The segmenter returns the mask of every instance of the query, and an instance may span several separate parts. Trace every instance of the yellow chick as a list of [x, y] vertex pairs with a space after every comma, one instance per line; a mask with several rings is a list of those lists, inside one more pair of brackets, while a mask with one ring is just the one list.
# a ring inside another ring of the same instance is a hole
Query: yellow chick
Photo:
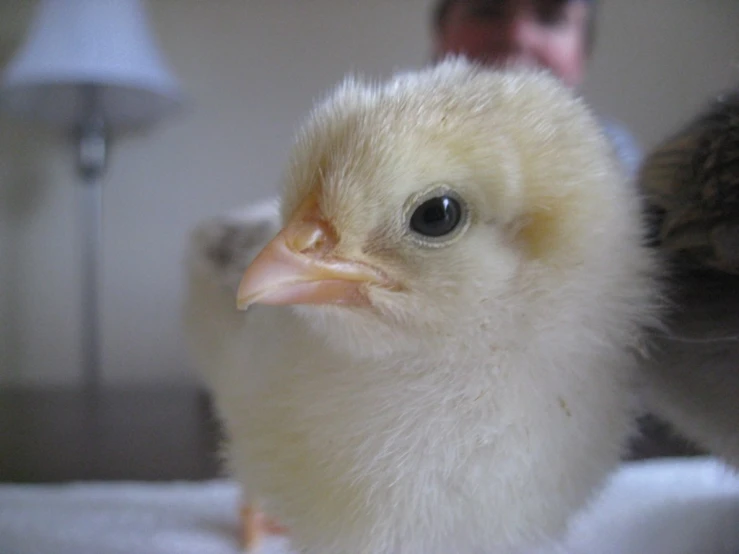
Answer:
[[[234, 300], [243, 273], [254, 257], [279, 229], [278, 204], [272, 199], [257, 202], [250, 207], [232, 211], [204, 220], [197, 225], [189, 237], [187, 256], [188, 295], [183, 316], [189, 354], [211, 391], [214, 385], [209, 376], [218, 374], [219, 370], [230, 367], [226, 356], [232, 347], [231, 342], [238, 341], [245, 324], [243, 314], [238, 311]], [[259, 511], [255, 501], [245, 489], [241, 513], [242, 527], [242, 544], [250, 551], [257, 550], [265, 535], [284, 534], [284, 529]]]
[[238, 340], [240, 329], [244, 322], [243, 314], [238, 311], [234, 301], [243, 273], [254, 257], [279, 229], [279, 214], [277, 201], [269, 199], [257, 202], [251, 207], [235, 210], [204, 220], [197, 225], [189, 237], [186, 262], [188, 292], [184, 308], [184, 323], [189, 353], [206, 381], [210, 375], [216, 373], [225, 363], [221, 358], [228, 351], [227, 344], [230, 340]]
[[[632, 382], [645, 329], [658, 321], [657, 261], [645, 246], [638, 202], [589, 108], [548, 74], [531, 70], [491, 70], [453, 58], [432, 68], [397, 75], [378, 85], [349, 78], [316, 107], [298, 135], [280, 199], [282, 228], [249, 265], [238, 288], [238, 306], [247, 312], [210, 315], [209, 321], [240, 316], [239, 325], [218, 347], [217, 363], [204, 368], [227, 432], [226, 456], [247, 497], [287, 528], [294, 548], [304, 554], [428, 554], [509, 552], [558, 538], [571, 515], [586, 504], [618, 462], [632, 425]], [[189, 302], [208, 312], [209, 302], [194, 285]]]

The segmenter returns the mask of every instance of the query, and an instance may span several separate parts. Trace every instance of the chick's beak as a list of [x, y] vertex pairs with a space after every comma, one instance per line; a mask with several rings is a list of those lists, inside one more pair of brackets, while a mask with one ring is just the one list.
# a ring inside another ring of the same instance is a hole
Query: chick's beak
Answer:
[[337, 304], [353, 306], [369, 305], [364, 288], [367, 284], [386, 285], [388, 281], [379, 271], [361, 262], [344, 259], [333, 255], [338, 239], [332, 227], [321, 215], [315, 196], [309, 196], [296, 210], [286, 225], [279, 233], [256, 257], [244, 273], [238, 291], [237, 307], [242, 310], [255, 303], [274, 305], [301, 304]]

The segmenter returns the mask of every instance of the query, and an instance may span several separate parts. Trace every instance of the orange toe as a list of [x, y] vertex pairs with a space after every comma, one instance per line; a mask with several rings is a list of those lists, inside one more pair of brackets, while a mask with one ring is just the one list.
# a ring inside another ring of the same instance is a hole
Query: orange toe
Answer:
[[265, 536], [274, 535], [279, 535], [283, 536], [287, 534], [287, 529], [281, 525], [274, 519], [267, 516], [252, 505], [248, 505], [241, 508], [242, 534], [242, 545], [247, 552], [253, 552], [258, 548]]

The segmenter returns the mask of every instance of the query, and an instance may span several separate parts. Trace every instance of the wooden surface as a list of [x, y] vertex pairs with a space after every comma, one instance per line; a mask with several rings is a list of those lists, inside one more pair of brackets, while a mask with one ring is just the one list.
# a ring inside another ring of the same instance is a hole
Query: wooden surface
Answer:
[[[201, 480], [220, 476], [216, 453], [219, 434], [207, 395], [198, 388], [185, 389], [157, 389], [105, 390], [95, 397], [73, 390], [8, 390], [0, 392], [0, 482], [63, 482], [83, 480]], [[651, 419], [642, 423], [646, 436], [634, 441], [630, 455], [632, 459], [697, 453], [688, 443], [672, 435], [667, 427]]]
[[218, 434], [207, 396], [196, 388], [168, 389], [142, 389], [108, 390], [92, 396], [73, 390], [13, 390], [0, 392], [0, 482], [50, 482], [82, 480], [199, 480], [218, 476], [218, 464], [215, 454]]

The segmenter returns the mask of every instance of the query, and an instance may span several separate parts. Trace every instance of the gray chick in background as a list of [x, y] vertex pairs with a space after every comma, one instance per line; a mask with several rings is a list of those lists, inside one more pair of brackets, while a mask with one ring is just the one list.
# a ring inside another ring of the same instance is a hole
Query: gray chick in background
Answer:
[[654, 150], [642, 167], [640, 181], [649, 206], [653, 244], [664, 254], [671, 268], [672, 315], [668, 322], [668, 332], [656, 338], [652, 362], [644, 367], [645, 397], [648, 408], [701, 447], [722, 458], [735, 467], [739, 467], [739, 89], [716, 99], [698, 116]]

